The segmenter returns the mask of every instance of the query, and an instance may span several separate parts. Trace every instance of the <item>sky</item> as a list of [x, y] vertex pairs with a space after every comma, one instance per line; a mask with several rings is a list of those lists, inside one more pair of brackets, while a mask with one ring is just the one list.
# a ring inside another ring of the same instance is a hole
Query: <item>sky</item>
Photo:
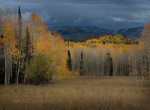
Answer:
[[145, 23], [150, 21], [150, 0], [0, 0], [0, 8], [5, 9], [5, 10], [9, 8], [13, 10], [17, 10], [18, 6], [20, 5], [22, 9], [24, 19], [27, 20], [29, 19], [32, 12], [37, 12], [38, 14], [46, 24], [50, 27], [74, 26], [97, 26], [102, 28], [113, 29], [117, 29], [135, 27], [143, 26]]

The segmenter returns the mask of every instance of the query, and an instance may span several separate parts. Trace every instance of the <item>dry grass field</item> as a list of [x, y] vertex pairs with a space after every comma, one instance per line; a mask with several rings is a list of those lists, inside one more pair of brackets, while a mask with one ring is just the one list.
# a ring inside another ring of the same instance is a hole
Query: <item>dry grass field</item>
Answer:
[[150, 82], [142, 79], [139, 79], [131, 77], [74, 77], [70, 78], [67, 78], [50, 85], [42, 85], [38, 86], [28, 85], [20, 85], [0, 86], [0, 110], [150, 110]]

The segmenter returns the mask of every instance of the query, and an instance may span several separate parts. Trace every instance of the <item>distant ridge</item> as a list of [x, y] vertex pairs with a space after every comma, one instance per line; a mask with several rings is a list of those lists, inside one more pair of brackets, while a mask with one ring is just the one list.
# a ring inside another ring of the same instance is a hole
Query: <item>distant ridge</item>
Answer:
[[107, 29], [102, 28], [95, 26], [66, 26], [62, 27], [59, 27], [49, 28], [50, 31], [54, 31], [60, 33], [65, 40], [69, 39], [73, 39], [74, 37], [78, 38], [76, 37], [90, 36], [88, 37], [93, 38], [97, 36], [97, 35], [110, 34], [119, 34], [125, 37], [134, 38], [140, 38], [142, 30], [143, 30], [143, 27], [130, 28], [122, 29], [118, 30], [118, 31]]
[[139, 38], [141, 37], [141, 33], [143, 29], [143, 27], [135, 27], [137, 28], [133, 28], [121, 29], [115, 33], [128, 37]]

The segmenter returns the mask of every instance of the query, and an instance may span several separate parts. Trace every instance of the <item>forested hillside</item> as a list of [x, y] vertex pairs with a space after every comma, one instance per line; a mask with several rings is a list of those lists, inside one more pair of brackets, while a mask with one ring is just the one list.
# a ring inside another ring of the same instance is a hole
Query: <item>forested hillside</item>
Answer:
[[62, 38], [66, 41], [79, 42], [83, 42], [95, 40], [97, 39], [97, 42], [99, 39], [99, 43], [103, 43], [101, 42], [106, 43], [126, 43], [124, 44], [138, 43], [138, 41], [140, 38], [127, 37], [120, 34], [99, 34], [95, 35], [89, 35], [73, 37], [72, 38], [70, 37], [66, 39], [67, 38]]

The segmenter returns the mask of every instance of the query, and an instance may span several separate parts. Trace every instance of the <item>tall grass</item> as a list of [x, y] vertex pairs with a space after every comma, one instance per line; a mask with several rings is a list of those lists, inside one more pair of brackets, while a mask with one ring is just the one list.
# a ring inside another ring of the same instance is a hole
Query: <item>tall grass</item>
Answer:
[[129, 77], [82, 77], [80, 78], [74, 77], [70, 78], [66, 78], [51, 85], [45, 85], [35, 86], [27, 85], [23, 85], [15, 86], [17, 85], [5, 86], [0, 86], [0, 110], [150, 110], [150, 82], [142, 79], [140, 79]]

